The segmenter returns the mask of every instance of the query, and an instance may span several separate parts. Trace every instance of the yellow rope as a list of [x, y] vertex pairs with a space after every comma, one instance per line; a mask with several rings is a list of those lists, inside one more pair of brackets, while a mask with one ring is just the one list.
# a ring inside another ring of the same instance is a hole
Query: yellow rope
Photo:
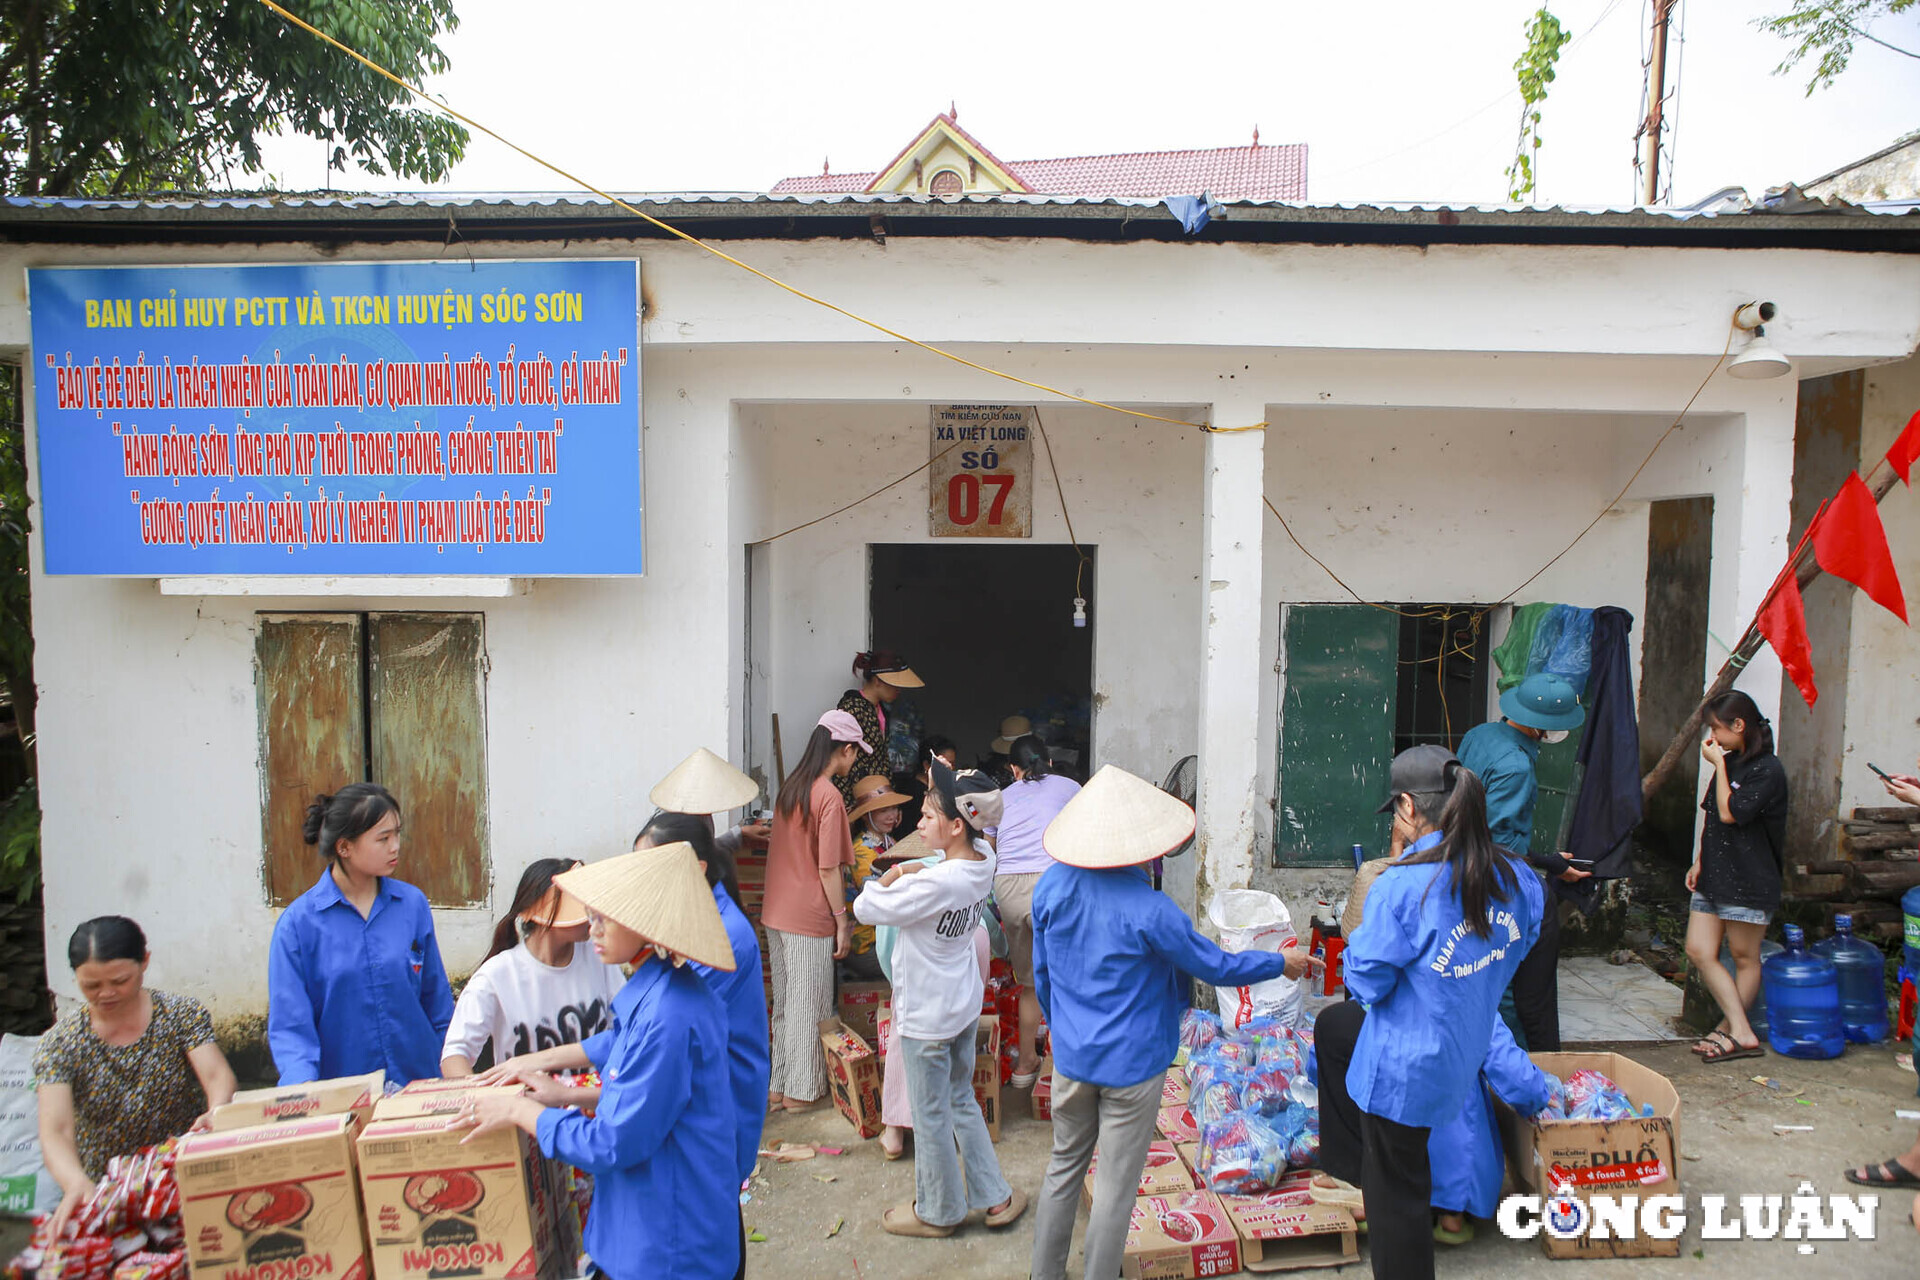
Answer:
[[984, 374], [1065, 399], [1131, 417], [1197, 428], [1205, 432], [1225, 434], [1266, 429], [1266, 422], [1234, 427], [1218, 427], [1124, 408], [1027, 379], [975, 362], [955, 353], [911, 337], [888, 326], [791, 285], [646, 212], [502, 136], [498, 132], [440, 100], [346, 44], [295, 15], [273, 0], [258, 1], [288, 22], [327, 43], [434, 108], [484, 134], [575, 185], [602, 198], [651, 225], [742, 270], [798, 298], [834, 312], [906, 344]]

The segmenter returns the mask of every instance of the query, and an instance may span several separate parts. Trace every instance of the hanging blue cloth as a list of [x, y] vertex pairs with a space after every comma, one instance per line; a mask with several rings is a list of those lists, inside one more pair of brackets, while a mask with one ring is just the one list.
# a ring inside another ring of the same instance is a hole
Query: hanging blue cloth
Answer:
[[1566, 680], [1578, 694], [1584, 694], [1590, 667], [1594, 611], [1567, 605], [1554, 605], [1542, 620], [1534, 634], [1526, 674], [1548, 673]]
[[1213, 218], [1222, 214], [1224, 207], [1209, 194], [1203, 193], [1199, 196], [1171, 196], [1163, 198], [1161, 202], [1181, 223], [1186, 234], [1195, 235], [1204, 229]]

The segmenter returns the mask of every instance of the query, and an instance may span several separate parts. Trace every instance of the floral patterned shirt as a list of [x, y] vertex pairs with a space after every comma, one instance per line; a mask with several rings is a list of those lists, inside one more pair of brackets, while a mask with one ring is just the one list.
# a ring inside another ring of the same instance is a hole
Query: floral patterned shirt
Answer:
[[184, 1133], [207, 1108], [207, 1099], [187, 1056], [192, 1050], [215, 1041], [210, 1017], [204, 1006], [190, 998], [149, 990], [153, 1012], [147, 1030], [132, 1045], [107, 1045], [92, 1028], [90, 1011], [84, 1006], [59, 1021], [42, 1039], [33, 1062], [37, 1084], [66, 1084], [72, 1089], [75, 1139], [80, 1161], [89, 1178], [100, 1179], [109, 1159]]

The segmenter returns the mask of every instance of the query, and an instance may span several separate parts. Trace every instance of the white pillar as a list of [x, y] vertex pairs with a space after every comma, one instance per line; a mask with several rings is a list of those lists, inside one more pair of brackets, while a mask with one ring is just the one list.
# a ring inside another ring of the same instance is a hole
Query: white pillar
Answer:
[[[1215, 889], [1248, 886], [1252, 875], [1259, 757], [1264, 519], [1263, 491], [1265, 431], [1207, 434], [1203, 481], [1203, 603], [1199, 749], [1198, 858], [1195, 908], [1202, 913]], [[1217, 401], [1212, 407], [1211, 422], [1220, 427], [1243, 426], [1265, 419], [1265, 402], [1246, 395]]]
[[[1733, 617], [1722, 623], [1716, 620], [1715, 632], [1731, 643], [1754, 616], [1792, 548], [1788, 538], [1790, 532], [1797, 388], [1791, 379], [1767, 385], [1773, 397], [1748, 409], [1737, 471], [1738, 509], [1730, 546], [1719, 539], [1725, 524], [1717, 520], [1713, 573], [1717, 579], [1725, 566], [1733, 573]], [[1782, 669], [1771, 647], [1763, 645], [1735, 685], [1752, 696], [1764, 715], [1776, 720], [1783, 695], [1782, 688]], [[1710, 644], [1709, 679], [1726, 655]]]

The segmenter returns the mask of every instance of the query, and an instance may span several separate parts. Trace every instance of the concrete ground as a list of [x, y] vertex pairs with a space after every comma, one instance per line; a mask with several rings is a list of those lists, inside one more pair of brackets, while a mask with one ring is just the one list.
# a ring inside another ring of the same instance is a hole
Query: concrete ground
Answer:
[[[1681, 1097], [1681, 1183], [1693, 1214], [1678, 1258], [1556, 1262], [1544, 1258], [1538, 1241], [1508, 1241], [1485, 1223], [1472, 1245], [1440, 1251], [1438, 1275], [1462, 1279], [1536, 1273], [1627, 1280], [1637, 1277], [1726, 1276], [1911, 1280], [1920, 1273], [1920, 1235], [1909, 1220], [1914, 1192], [1882, 1195], [1874, 1241], [1817, 1242], [1809, 1255], [1787, 1240], [1700, 1241], [1696, 1198], [1703, 1193], [1792, 1195], [1804, 1179], [1821, 1195], [1849, 1192], [1842, 1169], [1902, 1152], [1913, 1140], [1920, 1123], [1896, 1119], [1895, 1109], [1920, 1110], [1915, 1076], [1895, 1065], [1893, 1047], [1852, 1048], [1840, 1060], [1814, 1063], [1772, 1056], [1716, 1066], [1701, 1065], [1682, 1044], [1566, 1046], [1617, 1050], [1672, 1078]], [[1017, 1278], [1028, 1275], [1032, 1215], [997, 1233], [975, 1224], [944, 1240], [902, 1239], [881, 1231], [881, 1211], [913, 1197], [912, 1158], [886, 1163], [876, 1141], [861, 1142], [837, 1112], [823, 1111], [769, 1118], [765, 1145], [783, 1141], [845, 1147], [846, 1153], [777, 1166], [765, 1160], [753, 1183], [745, 1220], [767, 1238], [749, 1245], [749, 1274], [782, 1279], [881, 1280], [933, 1277]], [[1000, 1159], [1008, 1179], [1031, 1194], [1038, 1189], [1051, 1139], [1048, 1125], [1032, 1120], [1025, 1095], [1006, 1091]], [[1342, 1269], [1344, 1275], [1367, 1275], [1364, 1239], [1360, 1266]], [[1777, 1091], [1751, 1081], [1754, 1075], [1770, 1076], [1783, 1086]], [[1810, 1132], [1775, 1133], [1774, 1125], [1811, 1125]]]

